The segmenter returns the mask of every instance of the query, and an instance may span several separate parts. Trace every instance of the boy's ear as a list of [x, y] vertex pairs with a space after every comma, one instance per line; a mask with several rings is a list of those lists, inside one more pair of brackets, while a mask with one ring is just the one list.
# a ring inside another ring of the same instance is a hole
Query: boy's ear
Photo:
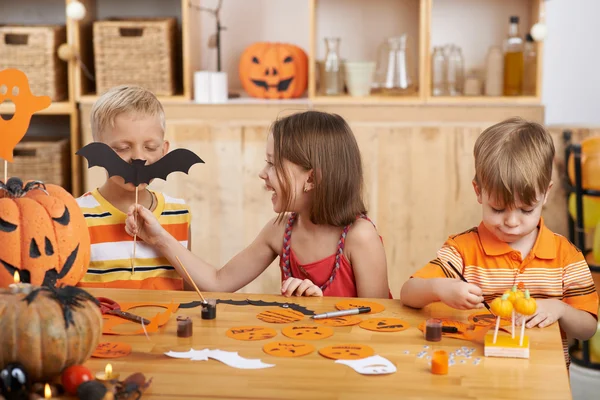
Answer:
[[168, 140], [165, 140], [163, 143], [162, 148], [163, 146], [163, 156], [168, 153], [170, 146], [170, 144]]
[[482, 192], [477, 183], [474, 179], [472, 182], [472, 183], [477, 199], [480, 204], [482, 204]]
[[543, 205], [545, 205], [549, 196], [549, 193], [551, 189], [553, 186], [553, 181], [550, 181], [549, 185], [544, 196]]

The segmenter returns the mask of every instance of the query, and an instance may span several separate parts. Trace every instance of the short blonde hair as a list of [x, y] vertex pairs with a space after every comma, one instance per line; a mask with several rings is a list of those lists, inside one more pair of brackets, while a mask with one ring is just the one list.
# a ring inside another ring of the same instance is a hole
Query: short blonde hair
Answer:
[[92, 135], [94, 140], [98, 140], [99, 134], [108, 126], [114, 127], [114, 120], [119, 114], [132, 112], [147, 116], [158, 116], [160, 121], [161, 127], [164, 135], [166, 125], [164, 111], [162, 105], [155, 95], [150, 91], [139, 86], [127, 85], [121, 85], [109, 89], [102, 94], [95, 103], [91, 112], [91, 119]]
[[506, 120], [492, 126], [483, 131], [476, 141], [474, 148], [475, 168], [476, 172], [475, 181], [479, 187], [490, 195], [496, 201], [506, 207], [514, 207], [516, 195], [526, 206], [531, 206], [536, 202], [538, 194], [545, 194], [551, 181], [555, 149], [552, 138], [545, 128], [540, 124], [526, 121], [521, 118], [515, 117]]

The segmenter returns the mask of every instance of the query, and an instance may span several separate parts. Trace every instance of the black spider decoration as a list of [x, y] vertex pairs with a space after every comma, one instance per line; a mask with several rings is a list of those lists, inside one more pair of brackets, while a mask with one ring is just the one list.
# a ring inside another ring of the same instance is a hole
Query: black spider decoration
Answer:
[[22, 300], [27, 301], [29, 306], [41, 292], [45, 292], [50, 297], [56, 300], [61, 305], [65, 322], [65, 326], [68, 330], [69, 324], [74, 324], [72, 312], [73, 308], [79, 308], [83, 307], [85, 301], [91, 301], [99, 307], [99, 301], [93, 296], [81, 288], [70, 286], [59, 287], [49, 286], [51, 287], [43, 286], [42, 287], [35, 289]]
[[45, 184], [41, 181], [38, 180], [29, 182], [23, 187], [23, 183], [21, 179], [17, 177], [10, 177], [6, 183], [0, 181], [0, 191], [6, 191], [9, 197], [14, 198], [18, 198], [22, 197], [31, 190], [38, 189], [48, 194]]

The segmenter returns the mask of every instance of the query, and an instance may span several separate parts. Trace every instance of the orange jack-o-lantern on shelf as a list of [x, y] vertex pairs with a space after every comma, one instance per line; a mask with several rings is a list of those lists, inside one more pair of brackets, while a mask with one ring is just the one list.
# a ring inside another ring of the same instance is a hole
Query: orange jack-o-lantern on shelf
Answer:
[[54, 286], [58, 284], [67, 285], [76, 285], [87, 271], [90, 257], [90, 238], [85, 219], [74, 198], [60, 186], [48, 184], [38, 181], [29, 182], [25, 184], [18, 178], [10, 178], [7, 183], [0, 182], [0, 287], [5, 287], [14, 282], [14, 275], [17, 270], [22, 282], [35, 285]]
[[259, 42], [251, 45], [241, 55], [239, 66], [239, 77], [244, 90], [252, 97], [272, 99], [284, 99], [300, 97], [305, 92], [308, 82], [308, 57], [302, 49], [292, 44]]

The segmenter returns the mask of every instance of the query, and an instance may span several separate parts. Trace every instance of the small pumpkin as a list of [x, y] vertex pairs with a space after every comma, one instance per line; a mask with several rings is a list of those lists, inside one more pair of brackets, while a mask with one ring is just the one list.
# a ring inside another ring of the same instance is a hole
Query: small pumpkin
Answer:
[[96, 299], [84, 290], [73, 286], [57, 287], [38, 287], [27, 295], [22, 293], [10, 294], [5, 291], [0, 293], [0, 323], [2, 327], [2, 342], [0, 348], [0, 369], [10, 363], [17, 362], [23, 364], [33, 381], [48, 381], [54, 379], [67, 367], [82, 364], [89, 358], [98, 344], [102, 334], [102, 316]]
[[513, 306], [509, 299], [509, 295], [505, 293], [500, 297], [494, 299], [490, 305], [492, 312], [497, 316], [504, 318], [509, 318], [512, 316]]
[[21, 281], [35, 285], [54, 286], [58, 284], [69, 285], [76, 285], [86, 273], [90, 258], [90, 236], [84, 216], [75, 200], [68, 192], [58, 185], [46, 184], [40, 181], [32, 181], [24, 184], [20, 178], [12, 177], [6, 183], [0, 182], [0, 287], [6, 287], [14, 282], [15, 271], [18, 271]]
[[524, 293], [520, 290], [518, 289], [516, 285], [512, 285], [514, 286], [509, 290], [505, 291], [504, 294], [508, 294], [508, 300], [514, 305], [517, 299], [522, 298], [524, 297]]
[[515, 303], [515, 311], [522, 315], [533, 315], [536, 311], [537, 307], [536, 300], [530, 296], [529, 290], [526, 290], [523, 298], [519, 298]]
[[239, 67], [239, 75], [242, 86], [247, 93], [253, 97], [271, 99], [284, 99], [300, 97], [305, 92], [308, 82], [308, 57], [302, 49], [292, 44], [260, 42], [251, 45], [245, 49], [240, 58]]

